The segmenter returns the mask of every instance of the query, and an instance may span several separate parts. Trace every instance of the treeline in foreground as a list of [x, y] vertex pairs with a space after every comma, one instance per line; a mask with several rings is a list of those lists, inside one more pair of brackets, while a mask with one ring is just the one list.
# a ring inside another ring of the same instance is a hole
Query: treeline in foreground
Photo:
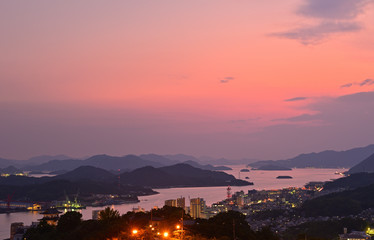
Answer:
[[[129, 212], [121, 216], [118, 211], [108, 208], [99, 213], [99, 220], [82, 220], [82, 215], [78, 212], [68, 212], [61, 216], [56, 226], [52, 226], [43, 221], [35, 228], [30, 228], [26, 233], [24, 237], [29, 240], [48, 240], [52, 239], [59, 240], [96, 240], [119, 239], [186, 239], [214, 239], [227, 240], [231, 239], [244, 240], [278, 240], [279, 238], [267, 228], [254, 232], [247, 223], [244, 215], [238, 212], [230, 211], [225, 213], [221, 213], [207, 220], [200, 219], [193, 221], [189, 215], [184, 215], [184, 209], [166, 206], [160, 209], [155, 209], [150, 212], [138, 212], [140, 213]], [[182, 216], [184, 224], [182, 225]]]

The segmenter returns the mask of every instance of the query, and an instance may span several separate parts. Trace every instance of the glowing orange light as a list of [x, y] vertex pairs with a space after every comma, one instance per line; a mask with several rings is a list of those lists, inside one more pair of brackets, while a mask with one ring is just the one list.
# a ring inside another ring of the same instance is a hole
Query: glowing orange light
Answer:
[[135, 229], [133, 230], [132, 231], [133, 234], [137, 234], [138, 232], [139, 231]]
[[163, 236], [166, 237], [168, 237], [168, 232], [164, 232]]
[[176, 228], [179, 229], [180, 229], [180, 225], [177, 225]]

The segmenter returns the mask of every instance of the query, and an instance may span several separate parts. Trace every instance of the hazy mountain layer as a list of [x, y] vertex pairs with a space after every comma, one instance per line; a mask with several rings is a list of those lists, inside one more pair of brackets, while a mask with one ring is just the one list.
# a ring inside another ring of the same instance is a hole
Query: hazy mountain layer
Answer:
[[302, 154], [290, 159], [284, 160], [279, 160], [259, 161], [254, 163], [250, 163], [249, 165], [257, 168], [264, 165], [273, 164], [285, 167], [294, 168], [305, 168], [309, 167], [320, 168], [349, 168], [357, 164], [361, 161], [365, 159], [374, 153], [374, 145], [370, 145], [365, 147], [355, 148], [349, 150], [343, 151], [334, 151], [330, 150], [317, 153]]

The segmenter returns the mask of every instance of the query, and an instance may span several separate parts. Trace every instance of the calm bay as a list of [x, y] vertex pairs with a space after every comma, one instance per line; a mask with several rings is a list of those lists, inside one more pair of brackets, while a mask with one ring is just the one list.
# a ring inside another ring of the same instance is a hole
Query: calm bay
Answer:
[[[327, 181], [341, 177], [334, 172], [342, 172], [347, 169], [317, 169], [313, 168], [301, 169], [294, 169], [291, 171], [261, 171], [239, 172], [246, 166], [242, 165], [229, 166], [234, 170], [225, 171], [226, 173], [231, 174], [238, 178], [244, 179], [253, 182], [254, 185], [236, 187], [231, 185], [232, 192], [243, 190], [245, 192], [252, 189], [261, 190], [265, 190], [278, 189], [290, 187], [302, 187], [307, 183], [313, 181]], [[226, 198], [226, 193], [227, 185], [220, 187], [203, 187], [181, 188], [155, 189], [159, 194], [148, 196], [139, 197], [140, 202], [133, 204], [126, 204], [111, 206], [122, 214], [135, 208], [140, 207], [149, 210], [154, 206], [161, 207], [164, 205], [164, 201], [168, 199], [175, 199], [182, 196], [186, 198], [186, 205], [189, 206], [189, 198], [194, 198], [199, 197], [205, 199], [207, 205], [220, 201]], [[0, 214], [0, 239], [4, 239], [9, 238], [10, 232], [10, 224], [14, 222], [24, 222], [25, 225], [29, 225], [42, 217], [38, 212], [19, 212], [8, 214]], [[87, 207], [86, 209], [80, 210], [85, 220], [92, 218], [92, 211], [102, 209], [105, 207]], [[287, 175], [292, 176], [292, 179], [275, 179], [281, 175]], [[250, 179], [245, 179], [247, 176]]]

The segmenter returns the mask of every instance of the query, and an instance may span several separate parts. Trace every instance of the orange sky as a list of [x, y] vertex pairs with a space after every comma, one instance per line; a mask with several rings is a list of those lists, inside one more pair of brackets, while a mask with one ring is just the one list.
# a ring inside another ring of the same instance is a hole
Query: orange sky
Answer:
[[[305, 114], [319, 114], [322, 110], [313, 106], [323, 103], [327, 99], [339, 101], [339, 97], [359, 92], [371, 92], [374, 66], [374, 15], [373, 0], [331, 0], [332, 7], [322, 0], [248, 1], [244, 0], [164, 1], [139, 0], [135, 1], [71, 1], [56, 2], [36, 1], [0, 1], [0, 30], [3, 36], [0, 40], [0, 107], [7, 116], [2, 123], [3, 133], [0, 140], [5, 143], [0, 149], [0, 157], [25, 158], [33, 155], [62, 153], [78, 156], [100, 153], [117, 154], [156, 152], [154, 153], [180, 153], [235, 158], [282, 158], [306, 151], [317, 151], [329, 148], [342, 149], [372, 143], [372, 134], [368, 133], [355, 141], [336, 141], [322, 142], [324, 130], [315, 125], [336, 126], [332, 134], [342, 131], [347, 126], [340, 126], [338, 118], [321, 119], [291, 123], [286, 119]], [[304, 144], [284, 143], [284, 131], [267, 133], [284, 124], [296, 124], [294, 130], [286, 130], [296, 134], [301, 126], [313, 126], [322, 133]], [[66, 132], [76, 132], [75, 127], [80, 130], [73, 145]], [[274, 140], [274, 151], [267, 151], [269, 139]], [[24, 141], [18, 140], [25, 137], [20, 129], [28, 135]], [[66, 129], [59, 133], [50, 129]], [[299, 101], [284, 101], [298, 97]], [[39, 140], [35, 132], [43, 133]], [[340, 87], [351, 82], [351, 87]], [[367, 79], [372, 81], [358, 85]]]

